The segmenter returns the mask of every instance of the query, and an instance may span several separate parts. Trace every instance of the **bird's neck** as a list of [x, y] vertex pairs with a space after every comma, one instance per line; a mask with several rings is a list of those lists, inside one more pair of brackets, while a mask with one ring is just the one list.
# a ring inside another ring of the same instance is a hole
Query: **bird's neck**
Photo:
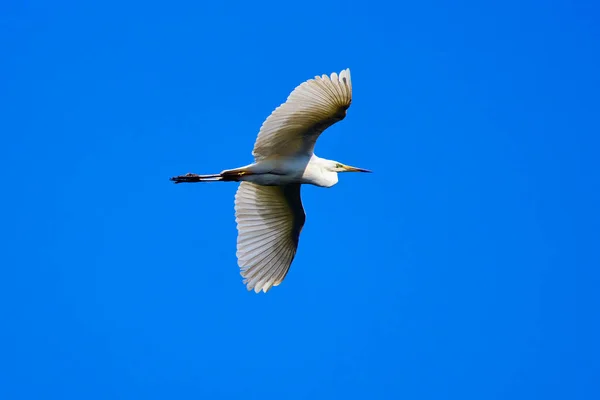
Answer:
[[333, 162], [326, 159], [320, 158], [313, 154], [311, 158], [310, 163], [315, 167], [308, 168], [312, 176], [311, 175], [312, 184], [323, 187], [331, 187], [335, 185], [338, 181], [338, 174], [330, 170], [329, 165]]

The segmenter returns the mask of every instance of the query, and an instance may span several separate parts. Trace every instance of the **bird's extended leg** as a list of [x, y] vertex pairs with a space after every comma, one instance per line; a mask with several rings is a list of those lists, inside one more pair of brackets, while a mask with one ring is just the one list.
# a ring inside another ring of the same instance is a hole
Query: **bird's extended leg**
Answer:
[[187, 173], [188, 174], [172, 177], [169, 179], [175, 183], [175, 184], [184, 183], [206, 182], [219, 181], [223, 180], [220, 174], [200, 175], [199, 174]]
[[239, 168], [241, 169], [230, 170], [226, 170], [219, 174], [200, 175], [198, 174], [188, 173], [184, 175], [181, 175], [170, 178], [175, 184], [184, 183], [208, 182], [223, 181], [234, 181], [236, 182], [241, 180], [241, 177], [253, 174], [253, 173], [245, 169]]

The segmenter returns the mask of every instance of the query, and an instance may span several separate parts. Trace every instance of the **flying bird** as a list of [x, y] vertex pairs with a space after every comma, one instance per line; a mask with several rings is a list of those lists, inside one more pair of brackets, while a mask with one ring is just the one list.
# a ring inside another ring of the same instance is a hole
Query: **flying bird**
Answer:
[[285, 102], [275, 109], [262, 125], [253, 148], [254, 163], [239, 168], [224, 170], [220, 174], [200, 175], [190, 173], [170, 178], [174, 183], [215, 182], [241, 182], [235, 196], [235, 214], [238, 233], [237, 240], [237, 257], [243, 281], [249, 291], [266, 292], [283, 281], [296, 254], [300, 234], [305, 222], [305, 215], [300, 193], [302, 184], [309, 184], [329, 188], [338, 182], [338, 172], [371, 172], [367, 170], [346, 165], [339, 162], [318, 157], [314, 153], [315, 144], [322, 132], [332, 125], [344, 119], [352, 99], [352, 88], [350, 70], [346, 69], [337, 74], [317, 76], [302, 83], [293, 90]]

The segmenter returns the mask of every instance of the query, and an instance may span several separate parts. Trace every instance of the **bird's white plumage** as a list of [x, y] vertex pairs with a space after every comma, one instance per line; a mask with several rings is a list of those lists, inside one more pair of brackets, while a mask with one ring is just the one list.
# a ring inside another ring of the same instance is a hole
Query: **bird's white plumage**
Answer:
[[317, 76], [297, 86], [290, 94], [285, 102], [275, 109], [263, 123], [256, 139], [252, 153], [256, 161], [252, 164], [210, 175], [187, 174], [171, 178], [177, 183], [228, 181], [241, 182], [235, 197], [235, 210], [238, 233], [237, 244], [238, 264], [248, 290], [267, 292], [271, 287], [279, 285], [286, 275], [295, 256], [300, 234], [305, 221], [305, 215], [300, 196], [300, 188], [303, 183], [324, 187], [330, 187], [338, 183], [338, 172], [370, 172], [363, 169], [348, 166], [335, 161], [319, 158], [314, 153], [315, 143], [323, 131], [344, 118], [352, 100], [352, 86], [349, 68], [336, 74]]
[[305, 81], [294, 89], [288, 97], [286, 101], [274, 110], [262, 125], [255, 143], [253, 151], [254, 157], [259, 160], [274, 156], [281, 157], [292, 156], [301, 152], [312, 154], [315, 143], [321, 133], [328, 127], [344, 118], [352, 100], [352, 88], [350, 70], [346, 69], [337, 74], [332, 72], [331, 76], [324, 75]]
[[241, 182], [235, 197], [235, 208], [238, 233], [237, 244], [237, 252], [238, 262], [243, 278], [248, 290], [261, 291], [267, 292], [272, 286], [277, 286], [283, 279], [287, 273], [296, 253], [300, 231], [304, 224], [305, 216], [300, 197], [300, 184], [281, 186], [263, 186], [248, 182]]
[[[238, 262], [248, 290], [267, 291], [273, 286], [277, 286], [284, 279], [296, 253], [299, 234], [304, 223], [305, 217], [300, 197], [300, 184], [280, 186], [262, 186], [247, 182], [242, 182], [236, 194], [236, 220], [238, 229], [237, 252]], [[286, 101], [274, 110], [262, 125], [256, 140], [253, 152], [255, 159], [260, 162], [271, 158], [294, 157], [304, 153], [312, 155], [315, 143], [321, 133], [328, 127], [344, 118], [352, 99], [352, 89], [349, 69], [345, 69], [338, 74], [322, 75], [306, 81], [295, 88], [288, 97]]]

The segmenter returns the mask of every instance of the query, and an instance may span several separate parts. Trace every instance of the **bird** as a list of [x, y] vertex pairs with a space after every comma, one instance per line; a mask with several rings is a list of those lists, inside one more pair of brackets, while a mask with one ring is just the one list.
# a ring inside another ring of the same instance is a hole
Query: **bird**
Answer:
[[267, 293], [273, 287], [281, 284], [288, 272], [297, 252], [300, 234], [304, 226], [306, 217], [301, 198], [301, 185], [308, 184], [326, 188], [334, 186], [338, 181], [338, 172], [372, 172], [366, 169], [354, 167], [336, 161], [318, 157], [314, 152], [316, 141], [326, 129], [345, 118], [352, 101], [352, 85], [350, 71], [349, 67], [338, 73], [334, 72], [329, 75], [316, 76], [296, 86], [284, 102], [274, 109], [261, 126], [252, 151], [254, 162], [238, 168], [224, 170], [217, 174], [202, 175], [190, 173], [169, 178], [175, 183], [220, 182], [240, 182], [235, 195], [235, 217], [238, 234], [236, 254], [241, 275], [248, 291]]

